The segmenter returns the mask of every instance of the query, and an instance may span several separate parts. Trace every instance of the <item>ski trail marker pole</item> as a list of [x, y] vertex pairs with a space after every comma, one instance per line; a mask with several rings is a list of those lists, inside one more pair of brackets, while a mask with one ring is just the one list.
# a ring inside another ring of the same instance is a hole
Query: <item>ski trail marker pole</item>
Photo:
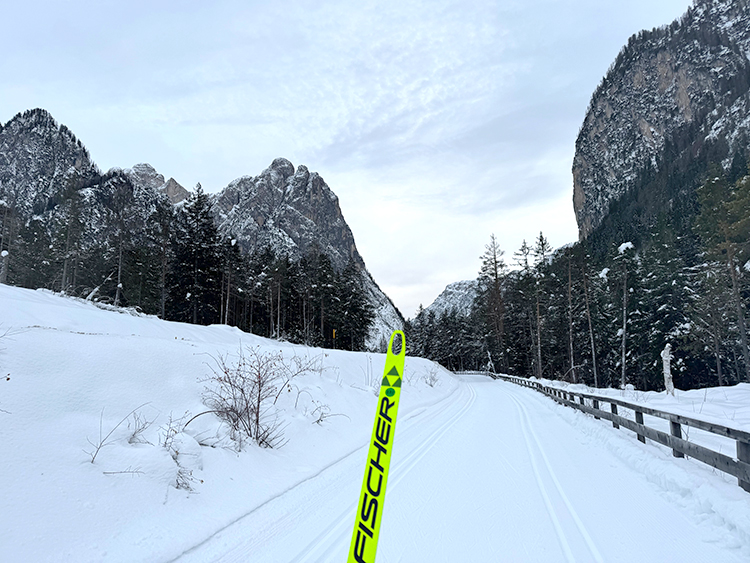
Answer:
[[[375, 559], [383, 509], [392, 448], [394, 441], [396, 420], [403, 376], [406, 344], [404, 333], [400, 331], [394, 331], [389, 342], [382, 383], [380, 389], [373, 429], [363, 481], [349, 553], [348, 563], [373, 563]], [[393, 352], [394, 340], [399, 336], [401, 340], [401, 347], [398, 355]]]

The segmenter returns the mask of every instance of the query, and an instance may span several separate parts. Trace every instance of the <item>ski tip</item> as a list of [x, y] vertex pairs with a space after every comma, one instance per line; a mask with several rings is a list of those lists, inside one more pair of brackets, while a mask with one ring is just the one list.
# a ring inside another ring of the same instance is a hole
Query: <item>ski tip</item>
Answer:
[[403, 331], [397, 330], [392, 333], [389, 344], [388, 349], [388, 354], [391, 355], [398, 356], [405, 355], [406, 343], [405, 336]]

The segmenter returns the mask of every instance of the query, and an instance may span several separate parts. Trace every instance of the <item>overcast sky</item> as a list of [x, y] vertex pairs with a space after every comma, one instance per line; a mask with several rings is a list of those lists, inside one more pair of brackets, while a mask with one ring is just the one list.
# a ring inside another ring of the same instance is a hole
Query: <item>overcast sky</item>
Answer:
[[576, 136], [594, 89], [629, 36], [643, 29], [671, 23], [688, 9], [690, 0], [503, 0], [273, 1], [31, 1], [2, 4], [0, 43], [0, 123], [24, 110], [42, 106], [83, 141], [102, 170], [145, 162], [190, 189], [199, 181], [208, 192], [217, 192], [238, 176], [259, 174], [279, 155], [320, 173], [340, 200], [341, 208], [370, 272], [406, 317], [412, 317], [419, 303], [427, 306], [448, 283], [477, 277], [482, 251], [494, 232], [509, 261], [524, 239], [532, 241], [542, 230], [555, 248], [578, 239], [572, 204], [572, 163]]

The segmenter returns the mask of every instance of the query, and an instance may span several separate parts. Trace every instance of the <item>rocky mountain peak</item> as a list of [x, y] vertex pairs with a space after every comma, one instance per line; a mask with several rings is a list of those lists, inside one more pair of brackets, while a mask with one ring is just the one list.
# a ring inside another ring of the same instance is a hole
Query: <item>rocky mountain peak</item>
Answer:
[[147, 163], [141, 163], [133, 166], [132, 168], [123, 170], [126, 176], [132, 181], [135, 186], [147, 189], [151, 191], [164, 193], [168, 197], [172, 204], [176, 204], [188, 198], [189, 192], [172, 178], [165, 182], [164, 176], [156, 171], [154, 167]]
[[361, 267], [365, 267], [355, 245], [353, 236], [341, 213], [338, 199], [318, 173], [309, 171], [303, 164], [297, 170], [291, 162], [283, 158], [276, 158], [270, 166], [255, 177], [245, 176], [233, 181], [215, 198], [220, 230], [235, 237], [243, 248], [249, 251], [269, 246], [296, 259], [305, 254], [311, 247], [316, 246], [331, 257], [335, 268], [343, 269], [351, 257]]
[[432, 313], [437, 317], [453, 311], [462, 316], [469, 316], [478, 292], [478, 284], [477, 280], [465, 280], [449, 284], [444, 290], [428, 307], [423, 310], [427, 313]]
[[376, 312], [376, 319], [367, 340], [368, 347], [375, 348], [394, 330], [403, 326], [403, 318], [390, 300], [377, 285], [367, 270], [365, 264], [356, 247], [353, 235], [342, 214], [337, 197], [319, 174], [302, 165], [296, 168], [288, 159], [276, 158], [270, 166], [255, 177], [245, 176], [235, 180], [215, 197], [215, 210], [220, 231], [225, 235], [236, 239], [244, 250], [250, 252], [270, 246], [276, 253], [288, 255], [292, 260], [298, 260], [314, 248], [329, 256], [335, 269], [341, 272], [352, 259], [359, 271], [368, 300]]
[[0, 129], [0, 197], [21, 216], [27, 216], [44, 211], [55, 193], [80, 183], [98, 172], [85, 147], [66, 126], [58, 124], [46, 110], [34, 109], [18, 114]]
[[[68, 268], [69, 252], [54, 248], [47, 241], [74, 240], [76, 260], [96, 255], [112, 241], [106, 241], [117, 228], [116, 221], [127, 215], [129, 222], [142, 228], [168, 207], [185, 199], [190, 193], [172, 178], [168, 180], [150, 164], [140, 163], [128, 169], [115, 168], [102, 175], [81, 142], [64, 126], [57, 123], [47, 111], [37, 109], [20, 113], [0, 128], [0, 208], [7, 210], [0, 217], [11, 223], [15, 236], [24, 228], [32, 244], [40, 244], [39, 257], [52, 250], [63, 256], [58, 285], [74, 284], [77, 268]], [[362, 287], [377, 316], [368, 339], [368, 346], [377, 347], [392, 330], [403, 328], [403, 318], [367, 271], [339, 206], [338, 199], [320, 175], [303, 166], [297, 168], [286, 158], [277, 158], [260, 175], [239, 177], [213, 198], [217, 225], [222, 234], [233, 237], [246, 252], [269, 247], [295, 261], [315, 248], [328, 256], [336, 270], [342, 271], [352, 259], [362, 279]], [[36, 278], [30, 268], [24, 284], [47, 283], [48, 268]], [[65, 237], [59, 237], [60, 228], [67, 228]], [[90, 281], [91, 288], [102, 280]]]
[[294, 165], [288, 160], [280, 157], [275, 159], [267, 171], [273, 174], [274, 173], [279, 175], [282, 181], [286, 181], [288, 177], [293, 175], [295, 171]]

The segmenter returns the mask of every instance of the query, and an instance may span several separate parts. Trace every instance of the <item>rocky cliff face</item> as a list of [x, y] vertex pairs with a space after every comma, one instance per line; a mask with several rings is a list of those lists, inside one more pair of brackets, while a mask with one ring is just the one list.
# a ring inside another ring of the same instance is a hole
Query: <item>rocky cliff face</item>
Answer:
[[317, 173], [310, 172], [303, 164], [296, 169], [291, 162], [283, 158], [278, 158], [265, 170], [255, 177], [245, 176], [234, 181], [217, 196], [216, 207], [218, 223], [222, 232], [235, 238], [244, 249], [250, 251], [270, 245], [279, 253], [285, 253], [295, 258], [301, 258], [314, 244], [330, 256], [336, 269], [343, 269], [351, 258], [362, 269], [365, 265], [357, 251], [352, 232], [344, 220], [337, 197]]
[[403, 328], [403, 318], [390, 300], [381, 290], [367, 270], [362, 258], [357, 250], [353, 235], [342, 214], [337, 197], [318, 173], [309, 171], [303, 164], [296, 168], [291, 162], [283, 158], [277, 158], [268, 168], [255, 177], [245, 176], [232, 182], [216, 196], [215, 207], [219, 229], [224, 235], [234, 237], [243, 249], [248, 252], [270, 246], [279, 254], [286, 254], [297, 260], [315, 246], [330, 257], [335, 268], [342, 270], [351, 258], [358, 267], [369, 300], [376, 312], [376, 320], [366, 343], [373, 350], [394, 330]]
[[4, 201], [6, 206], [22, 217], [29, 217], [35, 214], [41, 214], [54, 204], [54, 197], [62, 190], [74, 188], [98, 173], [86, 149], [70, 130], [56, 122], [49, 113], [41, 109], [35, 109], [18, 114], [0, 129], [0, 201]]
[[574, 187], [573, 201], [581, 239], [588, 237], [601, 223], [612, 205], [639, 181], [640, 177], [657, 172], [669, 160], [697, 155], [711, 146], [712, 156], [728, 168], [734, 155], [747, 150], [750, 124], [750, 3], [746, 0], [696, 0], [694, 4], [682, 18], [668, 26], [633, 36], [617, 58], [593, 96], [577, 140], [573, 165]]
[[163, 175], [159, 174], [150, 164], [144, 163], [134, 165], [131, 169], [124, 169], [123, 172], [131, 181], [136, 186], [146, 190], [162, 193], [168, 197], [172, 204], [180, 203], [188, 197], [189, 192], [172, 178], [166, 181]]
[[467, 316], [471, 313], [472, 307], [478, 291], [478, 284], [477, 280], [466, 280], [449, 284], [445, 289], [425, 310], [428, 313], [432, 312], [438, 318], [445, 313], [449, 313], [454, 309], [460, 316]]

